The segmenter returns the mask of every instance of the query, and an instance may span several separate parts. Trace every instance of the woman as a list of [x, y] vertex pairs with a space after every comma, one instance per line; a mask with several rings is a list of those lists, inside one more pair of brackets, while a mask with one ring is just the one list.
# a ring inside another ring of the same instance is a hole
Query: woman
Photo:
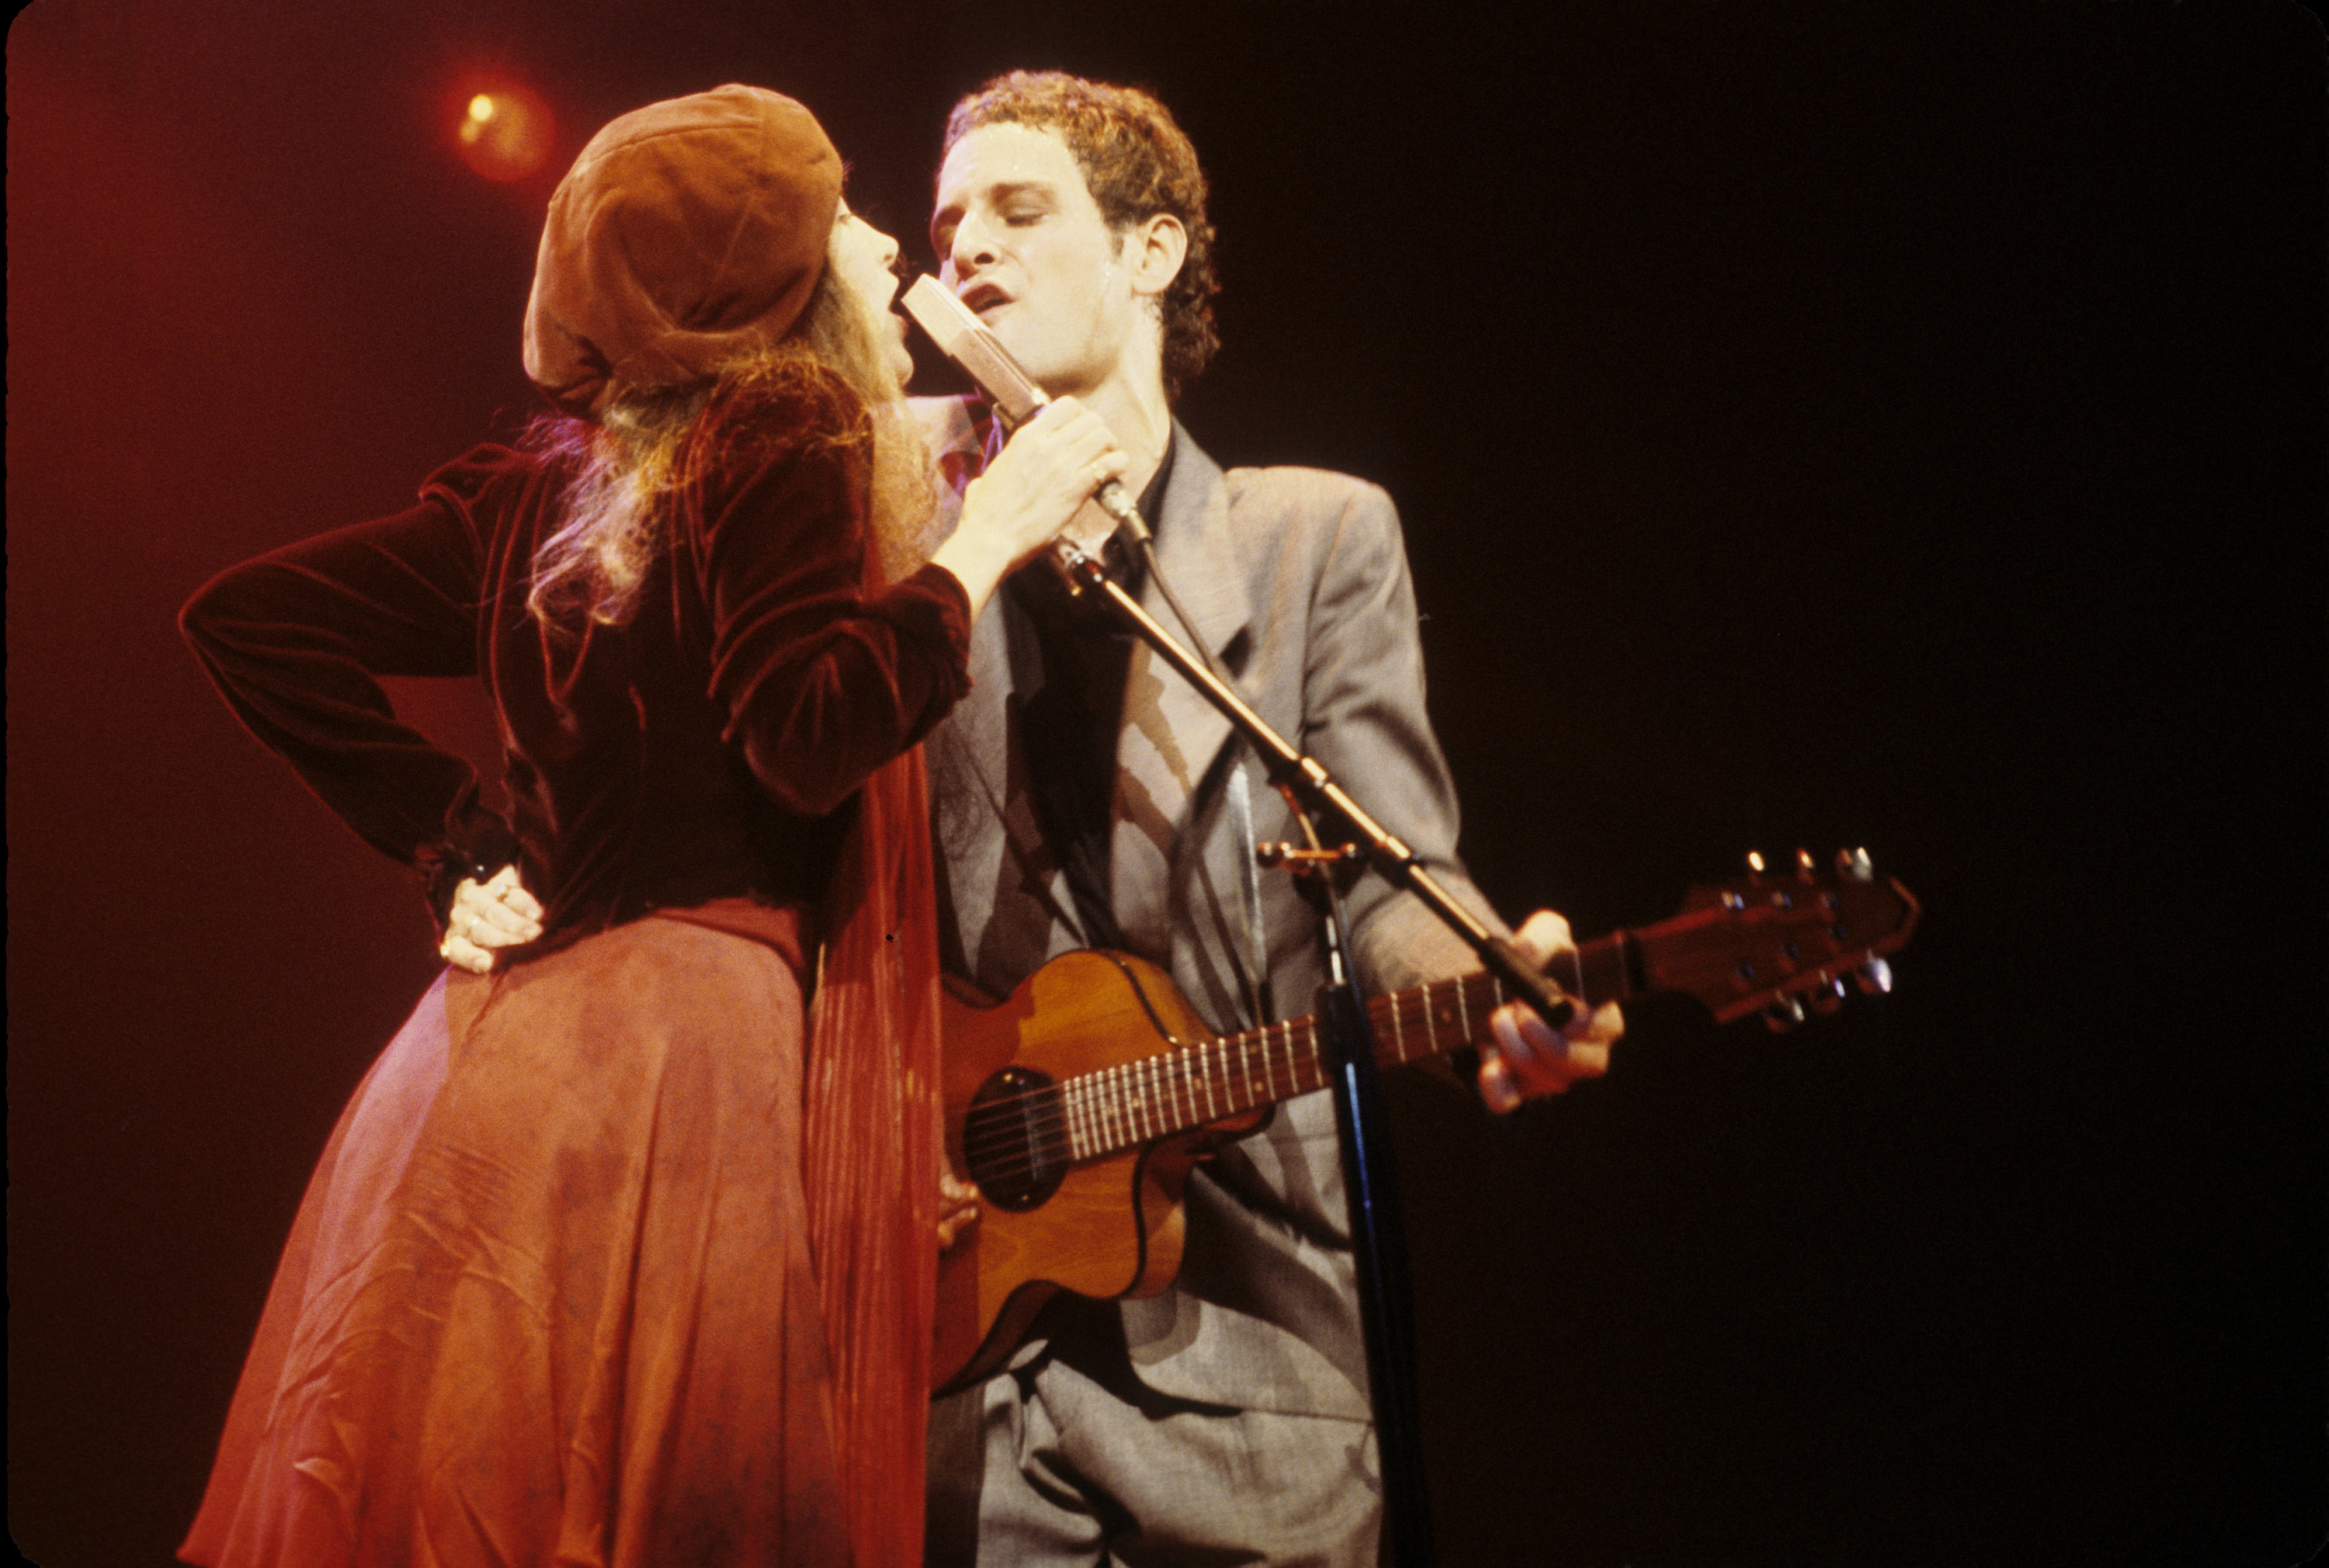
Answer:
[[[1095, 418], [1064, 402], [1027, 426], [966, 501], [957, 531], [914, 570], [920, 458], [900, 432], [904, 324], [890, 313], [896, 245], [845, 211], [834, 150], [805, 108], [771, 92], [733, 85], [626, 115], [594, 136], [551, 202], [524, 330], [528, 374], [561, 410], [516, 450], [483, 446], [430, 476], [414, 510], [298, 544], [223, 574], [187, 606], [184, 630], [236, 713], [369, 842], [421, 871], [440, 916], [466, 895], [440, 980], [361, 1086], [321, 1160], [278, 1274], [185, 1556], [207, 1563], [916, 1563], [937, 1182], [932, 896], [917, 739], [965, 690], [967, 627], [1002, 575], [1042, 544], [1125, 459]], [[484, 681], [504, 736], [513, 821], [484, 809], [467, 766], [395, 721], [377, 676], [462, 674]]]

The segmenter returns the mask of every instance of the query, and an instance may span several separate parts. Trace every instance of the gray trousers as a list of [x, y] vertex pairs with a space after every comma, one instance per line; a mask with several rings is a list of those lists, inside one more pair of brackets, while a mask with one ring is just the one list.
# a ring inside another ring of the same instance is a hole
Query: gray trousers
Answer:
[[1011, 1370], [932, 1405], [929, 1568], [1019, 1568], [1023, 1565], [1146, 1568], [1264, 1564], [1278, 1568], [1374, 1568], [1382, 1499], [1373, 1431], [1366, 1422], [1200, 1404], [1155, 1393], [1134, 1377], [1113, 1305], [1077, 1303], [1045, 1316], [1053, 1331], [1042, 1349]]

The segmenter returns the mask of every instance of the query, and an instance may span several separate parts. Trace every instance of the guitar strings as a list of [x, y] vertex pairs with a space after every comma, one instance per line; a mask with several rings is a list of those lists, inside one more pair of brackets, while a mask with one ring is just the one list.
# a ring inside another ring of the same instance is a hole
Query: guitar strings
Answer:
[[[1229, 1075], [1241, 1076], [1247, 1094], [1258, 1075], [1268, 1093], [1222, 1114], [1233, 1116], [1281, 1095], [1278, 1089], [1279, 1067], [1271, 1056], [1278, 1047], [1266, 1038], [1272, 1030], [1282, 1031], [1286, 1047], [1315, 1047], [1315, 1020], [1299, 1019], [1229, 1036], [981, 1101], [966, 1113], [966, 1126], [975, 1118], [987, 1123], [1023, 1115], [1027, 1103], [1080, 1090], [1087, 1095], [1116, 1086], [1111, 1082], [1138, 1072], [1152, 1080], [1170, 1079], [1160, 1086], [1185, 1097], [1218, 1084], [1223, 1095], [1234, 1099], [1239, 1086]], [[1410, 1022], [1426, 1037], [1425, 1055], [1438, 1052], [1438, 1024], [1445, 1019], [1461, 1044], [1471, 1036], [1467, 991], [1490, 991], [1480, 1001], [1489, 1008], [1501, 1003], [1502, 993], [1489, 976], [1477, 974], [1374, 1000], [1370, 1009], [1376, 1029], [1390, 1026], [1400, 1062], [1410, 1058], [1403, 1039]], [[1149, 1115], [1147, 1108], [1123, 1105], [1112, 1112], [1117, 1118]], [[1300, 1092], [1298, 1063], [1289, 1060], [1289, 1068], [1298, 1071], [1292, 1092]], [[1201, 1112], [1190, 1126], [1215, 1117]], [[1252, 1059], [1258, 1050], [1263, 1057], [1258, 1074]], [[1447, 1001], [1454, 1001], [1456, 1017], [1449, 1017]], [[1218, 1066], [1204, 1058], [1221, 1057]]]
[[[995, 1096], [972, 1106], [963, 1117], [963, 1148], [978, 1178], [997, 1186], [1027, 1180], [1037, 1169], [1099, 1159], [1324, 1085], [1315, 1019], [1277, 1023]], [[1406, 1042], [1410, 1031], [1423, 1037], [1426, 1055], [1471, 1041], [1473, 1007], [1482, 1019], [1504, 999], [1495, 976], [1479, 972], [1372, 999], [1368, 1006], [1372, 1027], [1391, 1035], [1399, 1062], [1412, 1059]], [[1218, 1114], [1194, 1111], [1199, 1100], [1228, 1099], [1234, 1108]], [[1079, 1119], [1099, 1145], [1075, 1154]], [[982, 1152], [1018, 1150], [982, 1166], [972, 1155], [974, 1141]], [[1454, 1038], [1446, 1047], [1438, 1044], [1443, 1022]], [[1288, 1056], [1283, 1070], [1271, 1057], [1281, 1047]], [[1124, 1098], [1137, 1079], [1141, 1103]], [[1239, 1077], [1248, 1099], [1238, 1106]], [[1282, 1047], [1268, 1038], [1273, 1030], [1281, 1034]], [[1264, 1092], [1254, 1095], [1257, 1076]], [[1262, 1056], [1258, 1075], [1252, 1058]]]
[[[1236, 1036], [1100, 1070], [1061, 1082], [1019, 1090], [978, 1103], [963, 1117], [966, 1153], [974, 1141], [983, 1149], [1023, 1141], [1044, 1146], [1027, 1164], [1041, 1164], [1050, 1144], [1065, 1138], [1071, 1149], [1080, 1130], [1102, 1141], [1081, 1156], [1088, 1159], [1236, 1115], [1323, 1084], [1314, 1027], [1305, 1020], [1275, 1026], [1283, 1037], [1278, 1045]], [[1025, 1174], [1025, 1168], [989, 1167], [997, 1178]], [[1252, 1057], [1258, 1048], [1263, 1056], [1258, 1073]], [[1287, 1055], [1283, 1067], [1274, 1057], [1280, 1049]]]

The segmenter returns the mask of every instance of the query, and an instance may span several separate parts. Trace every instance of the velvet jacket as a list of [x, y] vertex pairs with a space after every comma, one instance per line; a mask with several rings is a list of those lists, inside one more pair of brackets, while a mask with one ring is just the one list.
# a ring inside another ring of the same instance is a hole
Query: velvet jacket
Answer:
[[[768, 386], [721, 392], [708, 421], [729, 435], [676, 494], [668, 544], [654, 557], [631, 619], [618, 627], [571, 615], [547, 628], [526, 606], [537, 548], [558, 523], [576, 461], [548, 451], [482, 446], [429, 476], [413, 509], [293, 544], [221, 574], [182, 613], [185, 635], [240, 718], [366, 841], [429, 878], [441, 919], [454, 883], [514, 860], [547, 912], [542, 952], [649, 912], [744, 894], [769, 903], [815, 903], [838, 836], [837, 812], [873, 769], [915, 742], [966, 690], [967, 601], [952, 574], [930, 566], [882, 592], [863, 587], [870, 428], [862, 405], [834, 377], [811, 370]], [[482, 805], [471, 767], [397, 719], [376, 676], [481, 678], [500, 718], [514, 821]]]

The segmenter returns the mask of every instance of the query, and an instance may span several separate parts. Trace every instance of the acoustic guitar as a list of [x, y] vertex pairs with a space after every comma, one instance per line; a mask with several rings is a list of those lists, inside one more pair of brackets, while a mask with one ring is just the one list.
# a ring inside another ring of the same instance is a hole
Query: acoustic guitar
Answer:
[[[1094, 1298], [1146, 1297], [1164, 1290], [1178, 1271], [1183, 1244], [1182, 1189], [1192, 1168], [1228, 1141], [1258, 1129], [1277, 1103], [1325, 1086], [1328, 1079], [1314, 1019], [1290, 1019], [1223, 1037], [1208, 1028], [1158, 966], [1125, 953], [1081, 950], [1051, 960], [998, 1004], [951, 981], [941, 1009], [948, 1159], [980, 1191], [980, 1217], [940, 1259], [933, 1365], [936, 1393], [966, 1386], [1002, 1367], [1043, 1304], [1062, 1289]], [[1564, 990], [1592, 1006], [1664, 990], [1693, 995], [1722, 1023], [1761, 1010], [1779, 1028], [1836, 1007], [1854, 977], [1864, 990], [1890, 989], [1885, 957], [1909, 941], [1919, 907], [1898, 880], [1876, 880], [1864, 852], [1839, 856], [1836, 874], [1815, 874], [1807, 853], [1784, 872], [1756, 871], [1744, 880], [1693, 888], [1674, 918], [1589, 941], [1550, 971]], [[1387, 1068], [1487, 1042], [1489, 1016], [1508, 999], [1492, 975], [1480, 972], [1371, 999], [1368, 1009], [1380, 1064]]]

